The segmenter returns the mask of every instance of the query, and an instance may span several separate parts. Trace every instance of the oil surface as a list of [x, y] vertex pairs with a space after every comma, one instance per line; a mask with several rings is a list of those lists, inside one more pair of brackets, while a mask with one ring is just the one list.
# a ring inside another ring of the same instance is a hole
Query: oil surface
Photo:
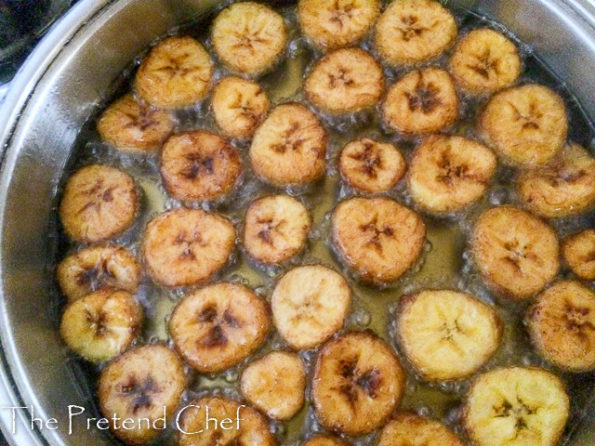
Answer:
[[[268, 299], [278, 276], [295, 264], [323, 264], [343, 272], [353, 291], [354, 297], [351, 312], [342, 331], [370, 329], [393, 345], [407, 371], [406, 394], [399, 408], [440, 419], [462, 435], [458, 417], [462, 398], [472, 378], [456, 382], [429, 384], [416, 375], [399, 350], [394, 338], [394, 311], [401, 296], [425, 288], [448, 288], [466, 291], [493, 305], [504, 323], [503, 345], [481, 371], [504, 365], [533, 365], [549, 368], [532, 350], [522, 322], [525, 308], [529, 304], [495, 300], [483, 285], [469, 259], [466, 242], [473, 222], [481, 212], [491, 206], [505, 203], [518, 204], [512, 184], [512, 170], [504, 167], [500, 168], [489, 190], [479, 202], [463, 212], [436, 218], [421, 213], [427, 226], [427, 240], [422, 259], [399, 281], [381, 289], [361, 285], [339, 262], [329, 243], [330, 214], [338, 201], [356, 193], [341, 183], [336, 170], [336, 156], [347, 141], [366, 136], [396, 144], [408, 160], [417, 141], [385, 132], [379, 124], [376, 112], [340, 118], [326, 116], [314, 110], [318, 114], [329, 133], [327, 174], [322, 181], [306, 189], [285, 191], [303, 201], [311, 213], [313, 225], [307, 246], [303, 253], [289, 264], [278, 268], [263, 268], [251, 262], [242, 250], [241, 243], [229, 265], [213, 281], [226, 280], [244, 283]], [[139, 245], [146, 222], [159, 213], [183, 204], [168, 197], [161, 183], [157, 155], [133, 156], [118, 152], [101, 142], [95, 130], [95, 121], [91, 120], [81, 132], [70, 168], [65, 174], [64, 181], [75, 168], [92, 163], [101, 163], [120, 167], [135, 178], [144, 198], [140, 216], [134, 227], [116, 241], [127, 246], [140, 257]], [[520, 82], [530, 81], [548, 85], [564, 97], [569, 114], [570, 128], [569, 138], [589, 148], [595, 134], [593, 125], [581, 110], [576, 100], [528, 48], [499, 26], [467, 11], [451, 8], [457, 20], [460, 35], [480, 26], [487, 26], [506, 32], [519, 46], [525, 69]], [[274, 105], [291, 100], [305, 103], [301, 86], [304, 75], [319, 55], [298, 32], [294, 7], [280, 9], [292, 31], [287, 56], [274, 71], [259, 80]], [[139, 292], [147, 317], [142, 342], [170, 341], [167, 329], [169, 315], [186, 290], [166, 291], [155, 287], [146, 276]], [[237, 366], [218, 375], [204, 376], [189, 370], [191, 383], [183, 398], [189, 400], [206, 393], [220, 393], [239, 398], [238, 376], [247, 363], [270, 350], [287, 348], [277, 334], [272, 332], [263, 348]], [[249, 202], [275, 190], [254, 178], [246, 158], [247, 144], [234, 142], [244, 157], [245, 174], [241, 185], [228, 199], [215, 205], [206, 203], [185, 204], [215, 210], [229, 217], [240, 234], [244, 213]], [[322, 431], [309, 404], [308, 388], [305, 407], [287, 423], [270, 422], [280, 444], [295, 445], [312, 432]], [[572, 403], [570, 421], [561, 444], [566, 444], [581, 413], [588, 405], [589, 391], [595, 382], [593, 374], [569, 375], [553, 369], [567, 384]], [[208, 110], [209, 97], [195, 107], [177, 112], [178, 130], [205, 129], [218, 131]], [[487, 100], [461, 97], [462, 119], [452, 128], [452, 133], [475, 138], [475, 117]], [[81, 390], [91, 404], [95, 404], [93, 391], [98, 371], [72, 358], [73, 371], [80, 379]], [[588, 215], [551, 222], [562, 237], [595, 223], [595, 212]], [[131, 77], [140, 60], [140, 55], [127, 72], [122, 74], [107, 104], [131, 87]], [[414, 207], [402, 180], [394, 189], [385, 194], [410, 207]], [[191, 34], [211, 49], [208, 37], [195, 31], [209, 27], [192, 26], [172, 33]], [[57, 260], [76, 248], [62, 234]], [[315, 350], [300, 353], [311, 374], [316, 356]], [[384, 69], [388, 86], [403, 73], [398, 70]], [[374, 444], [375, 433], [352, 441], [358, 445]], [[159, 443], [174, 444], [173, 432], [169, 432]], [[427, 65], [445, 65], [449, 53]], [[215, 73], [215, 80], [230, 73], [218, 66]], [[56, 290], [57, 307], [61, 308], [64, 301]], [[364, 41], [361, 46], [371, 51], [370, 42]], [[562, 270], [561, 276], [570, 277], [572, 273]], [[60, 317], [56, 311], [56, 325]]]

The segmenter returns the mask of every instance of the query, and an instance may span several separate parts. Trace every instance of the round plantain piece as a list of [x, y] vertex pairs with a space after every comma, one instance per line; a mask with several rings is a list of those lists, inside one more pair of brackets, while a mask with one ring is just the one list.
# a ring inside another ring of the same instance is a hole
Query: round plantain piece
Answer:
[[396, 147], [388, 143], [382, 143], [369, 138], [363, 138], [348, 143], [342, 150], [339, 157], [339, 168], [343, 181], [363, 192], [372, 194], [385, 192], [394, 187], [405, 174], [406, 162], [403, 156]]
[[390, 87], [382, 107], [382, 113], [385, 124], [393, 130], [406, 134], [424, 134], [437, 132], [453, 124], [459, 118], [459, 101], [453, 80], [446, 70], [435, 67], [431, 67], [409, 72]]
[[242, 373], [240, 386], [243, 396], [254, 406], [264, 412], [267, 416], [279, 420], [289, 420], [300, 410], [304, 403], [304, 394], [306, 383], [306, 370], [298, 354], [279, 351], [274, 351], [250, 363]]
[[168, 111], [160, 110], [138, 101], [130, 94], [126, 94], [108, 107], [102, 114], [97, 123], [97, 130], [102, 139], [119, 150], [138, 152], [149, 152], [157, 150], [172, 132], [175, 126], [172, 114]]
[[342, 201], [335, 209], [332, 216], [332, 237], [334, 245], [346, 264], [353, 269], [364, 281], [380, 284], [395, 280], [405, 273], [420, 256], [425, 239], [425, 224], [416, 213], [388, 198], [362, 198], [356, 197]]
[[492, 97], [478, 119], [479, 132], [486, 143], [508, 164], [519, 167], [533, 167], [545, 164], [557, 155], [562, 148], [567, 137], [568, 123], [564, 102], [558, 94], [546, 87], [535, 84], [527, 84], [501, 91]]
[[462, 423], [473, 444], [479, 446], [556, 446], [563, 431], [569, 414], [569, 398], [560, 379], [554, 375], [542, 369], [521, 367], [509, 367], [492, 370], [480, 376], [475, 380], [466, 396], [462, 417]]
[[402, 349], [408, 359], [415, 368], [425, 379], [430, 381], [463, 379], [471, 375], [487, 362], [499, 346], [502, 335], [502, 325], [494, 310], [487, 305], [464, 293], [447, 290], [427, 290], [401, 298], [397, 320], [397, 335]]
[[243, 243], [246, 250], [251, 257], [259, 262], [276, 265], [283, 263], [299, 253], [305, 245], [311, 225], [311, 218], [305, 206], [298, 200], [287, 195], [274, 195], [261, 198], [251, 203], [246, 213]]
[[57, 277], [61, 290], [66, 296], [69, 302], [76, 300], [93, 292], [107, 288], [121, 289], [133, 294], [137, 291], [141, 276], [141, 267], [134, 255], [123, 246], [113, 245], [104, 245], [85, 248], [64, 258], [57, 267]]
[[432, 213], [440, 213], [458, 211], [479, 199], [486, 192], [489, 183], [496, 170], [497, 160], [494, 154], [487, 148], [481, 144], [469, 139], [459, 136], [433, 135], [425, 138], [415, 151], [410, 164], [408, 179], [408, 188], [415, 203], [425, 210]]
[[324, 175], [327, 138], [327, 134], [317, 118], [312, 112], [302, 105], [297, 103], [288, 103], [276, 106], [256, 131], [249, 151], [249, 155], [252, 167], [257, 176], [263, 180], [276, 186], [302, 185], [314, 182]]
[[559, 269], [559, 245], [555, 231], [542, 221], [528, 213], [510, 206], [500, 206], [484, 211], [475, 225], [471, 239], [471, 248], [474, 260], [481, 275], [488, 286], [499, 295], [516, 299], [526, 299], [543, 289], [556, 275]]
[[377, 21], [373, 43], [376, 50], [384, 61], [391, 65], [412, 65], [436, 57], [446, 50], [455, 41], [457, 34], [457, 26], [452, 14], [437, 1], [429, 0], [393, 0]]
[[549, 362], [564, 370], [572, 372], [585, 372], [595, 370], [595, 293], [577, 281], [560, 281], [550, 287], [540, 294], [535, 303], [527, 312], [528, 330], [533, 344], [540, 355]]
[[381, 431], [377, 446], [463, 446], [462, 442], [453, 431], [441, 423], [437, 421], [410, 413], [397, 413]]
[[[102, 370], [98, 385], [98, 396], [101, 413], [110, 420], [110, 428], [114, 435], [128, 444], [148, 444], [158, 436], [166, 426], [157, 420], [164, 417], [169, 420], [174, 413], [186, 384], [186, 380], [183, 363], [171, 349], [161, 344], [150, 344], [131, 349], [111, 362]], [[117, 417], [119, 421], [128, 418], [132, 419], [124, 430], [123, 425], [112, 420]]]
[[364, 38], [376, 20], [380, 12], [380, 0], [299, 0], [298, 5], [298, 18], [303, 33], [316, 47], [324, 51], [354, 45]]
[[71, 239], [80, 243], [93, 243], [105, 241], [122, 233], [131, 226], [137, 214], [139, 203], [139, 196], [133, 179], [127, 174], [117, 168], [96, 164], [92, 164], [77, 170], [68, 180], [65, 187], [60, 205], [59, 211], [64, 230]]
[[583, 279], [588, 280], [595, 280], [595, 229], [587, 229], [565, 240], [563, 244], [563, 255], [566, 262], [574, 274]]
[[279, 59], [286, 45], [288, 39], [287, 30], [282, 16], [264, 4], [247, 1], [233, 4], [220, 12], [213, 22], [211, 37], [213, 47], [220, 61], [232, 71], [252, 76], [257, 76], [269, 70]]
[[267, 113], [271, 103], [266, 93], [257, 83], [237, 77], [229, 76], [219, 81], [214, 88], [211, 100], [211, 106], [216, 123], [225, 135], [231, 138], [246, 139], [250, 138]]
[[[276, 446], [276, 441], [270, 431], [266, 418], [253, 408], [239, 403], [229, 398], [221, 396], [206, 396], [193, 401], [180, 410], [177, 417], [179, 430], [178, 446], [217, 446], [221, 445], [262, 446]], [[213, 419], [217, 421], [217, 425], [214, 425]]]
[[188, 294], [175, 308], [170, 318], [169, 327], [170, 333], [177, 350], [184, 360], [201, 373], [219, 372], [237, 364], [253, 352], [264, 342], [270, 328], [270, 315], [266, 302], [244, 286], [230, 283], [216, 283]]
[[144, 315], [142, 307], [131, 293], [119, 290], [106, 289], [89, 294], [73, 302], [67, 306], [62, 316], [60, 327], [60, 334], [67, 345], [79, 355], [90, 362], [99, 363], [109, 360], [128, 348], [140, 333]]
[[161, 154], [161, 164], [160, 169], [164, 185], [170, 195], [182, 201], [195, 201], [212, 200], [228, 194], [236, 184], [242, 170], [242, 162], [237, 149], [224, 139], [217, 135], [206, 131], [199, 130], [188, 132], [178, 133], [170, 137], [164, 145]]
[[529, 210], [542, 216], [549, 218], [562, 217], [576, 214], [592, 209], [595, 205], [595, 159], [583, 148], [577, 144], [572, 142], [565, 145], [560, 154], [544, 166], [530, 170], [526, 170], [520, 173], [517, 183], [517, 189], [521, 200]]
[[351, 332], [330, 341], [320, 350], [316, 363], [312, 386], [312, 399], [316, 414], [322, 425], [329, 430], [353, 436], [368, 433], [382, 425], [398, 405], [403, 394], [405, 375], [391, 347], [382, 340], [369, 332]]
[[271, 299], [271, 303], [274, 323], [279, 333], [290, 346], [297, 350], [310, 349], [324, 342], [341, 328], [349, 310], [351, 299], [351, 292], [345, 279], [339, 274], [333, 270], [320, 265], [299, 266], [292, 269], [282, 276], [275, 286]]
[[143, 243], [143, 249], [146, 268], [152, 279], [159, 285], [169, 288], [198, 285], [208, 280], [226, 264], [234, 248], [236, 234], [232, 223], [223, 216], [198, 209], [187, 209], [181, 208], [162, 213], [149, 222], [145, 231]]
[[302, 442], [300, 446], [349, 446], [349, 443], [341, 438], [335, 436], [318, 434], [303, 442]]
[[384, 90], [384, 76], [381, 65], [367, 52], [359, 48], [345, 48], [326, 54], [317, 62], [312, 70], [308, 75], [304, 83], [304, 91], [309, 101], [317, 107], [331, 114], [342, 114], [360, 111], [374, 106], [380, 99]]
[[141, 64], [136, 74], [134, 87], [139, 96], [154, 106], [166, 109], [172, 109], [190, 106], [202, 100], [206, 95], [210, 87], [214, 68], [209, 54], [201, 43], [188, 36], [177, 36], [165, 39], [152, 48]]
[[465, 35], [457, 44], [449, 62], [449, 69], [457, 84], [464, 90], [473, 94], [489, 94], [511, 85], [517, 80], [522, 70], [522, 64], [516, 45], [501, 33], [487, 28], [480, 28], [472, 31]]

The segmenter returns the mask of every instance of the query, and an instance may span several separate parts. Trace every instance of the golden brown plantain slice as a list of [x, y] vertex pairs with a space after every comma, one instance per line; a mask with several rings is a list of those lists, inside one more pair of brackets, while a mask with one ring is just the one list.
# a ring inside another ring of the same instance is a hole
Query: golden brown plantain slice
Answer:
[[380, 0], [299, 0], [298, 5], [298, 17], [302, 31], [316, 47], [322, 50], [333, 50], [338, 48], [352, 45], [363, 39], [374, 23], [380, 12]]
[[246, 139], [251, 137], [258, 126], [264, 118], [269, 109], [270, 103], [267, 94], [257, 83], [237, 77], [229, 76], [219, 81], [214, 88], [211, 100], [211, 106], [216, 123], [225, 135], [232, 138]]
[[528, 298], [543, 289], [556, 275], [559, 269], [559, 245], [555, 230], [537, 218], [519, 209], [507, 205], [487, 210], [481, 215], [474, 228], [471, 240], [472, 253], [476, 264], [487, 285], [494, 291], [503, 296], [518, 299]]
[[517, 188], [520, 198], [528, 209], [542, 216], [550, 218], [573, 215], [592, 209], [595, 205], [595, 160], [584, 148], [572, 142], [565, 145], [560, 154], [543, 167], [521, 172], [517, 181]]
[[252, 167], [257, 176], [270, 183], [277, 186], [302, 185], [314, 182], [324, 175], [327, 138], [326, 132], [314, 114], [300, 103], [286, 103], [276, 107], [256, 131], [249, 151], [249, 155]]
[[207, 131], [198, 130], [190, 132], [179, 133], [170, 137], [164, 145], [161, 154], [161, 164], [160, 169], [164, 185], [171, 196], [183, 201], [191, 201], [212, 200], [228, 194], [236, 184], [242, 170], [242, 163], [238, 151], [229, 142], [217, 135]]
[[435, 67], [431, 67], [409, 72], [390, 87], [382, 107], [383, 119], [387, 126], [396, 131], [407, 134], [424, 134], [437, 132], [453, 124], [459, 118], [459, 101], [453, 80], [446, 70]]
[[298, 200], [287, 195], [273, 195], [261, 198], [251, 203], [246, 213], [243, 242], [246, 250], [254, 260], [267, 264], [278, 265], [288, 260], [300, 252], [306, 243], [308, 232], [311, 226], [311, 218], [305, 206]]
[[87, 247], [63, 259], [57, 267], [57, 278], [61, 289], [68, 299], [71, 302], [95, 291], [107, 288], [114, 288], [124, 290], [134, 294], [137, 290], [141, 276], [141, 267], [132, 253], [122, 246], [112, 245]]
[[574, 273], [579, 277], [586, 280], [595, 280], [595, 229], [587, 229], [565, 240], [563, 246], [563, 254], [566, 262]]
[[381, 65], [367, 52], [359, 48], [344, 48], [327, 54], [320, 59], [306, 78], [304, 84], [304, 90], [309, 101], [317, 107], [332, 114], [341, 114], [360, 111], [372, 107], [379, 101], [384, 90], [384, 76]]
[[410, 413], [397, 413], [381, 431], [377, 446], [463, 446], [463, 444], [454, 432], [440, 422]]
[[279, 59], [286, 45], [288, 36], [283, 17], [266, 5], [249, 1], [233, 4], [220, 12], [213, 22], [211, 37], [212, 43], [219, 59], [230, 70], [252, 76], [260, 75], [270, 69]]
[[349, 443], [341, 438], [329, 435], [317, 434], [304, 442], [299, 446], [349, 446]]
[[449, 69], [457, 84], [465, 90], [474, 94], [492, 93], [505, 87], [512, 85], [518, 78], [522, 70], [521, 60], [515, 44], [499, 32], [486, 28], [480, 28], [472, 31], [465, 35], [457, 44], [449, 62]]
[[106, 289], [89, 294], [73, 302], [67, 306], [62, 316], [60, 327], [60, 334], [67, 345], [74, 351], [88, 361], [99, 363], [109, 360], [128, 348], [140, 333], [144, 316], [143, 309], [133, 295], [125, 291]]
[[479, 446], [553, 446], [557, 444], [565, 426], [569, 410], [569, 400], [562, 383], [556, 376], [542, 369], [521, 367], [508, 367], [490, 371], [480, 376], [475, 380], [466, 396], [462, 417], [462, 423], [473, 444]]
[[[99, 406], [104, 417], [110, 419], [110, 427], [114, 435], [128, 444], [147, 444], [154, 440], [166, 427], [166, 421], [172, 418], [186, 384], [186, 380], [183, 363], [172, 350], [161, 344], [150, 344], [131, 349], [111, 362], [102, 370], [98, 385]], [[123, 420], [128, 418], [132, 419], [124, 427]], [[157, 420], [166, 417], [162, 422]], [[113, 421], [116, 417], [120, 421]]]
[[429, 0], [396, 0], [391, 2], [377, 21], [374, 39], [375, 48], [385, 62], [391, 65], [410, 65], [436, 57], [448, 48], [455, 41], [457, 34], [457, 26], [452, 14], [437, 1]]
[[141, 64], [137, 72], [134, 85], [137, 93], [149, 103], [160, 108], [171, 109], [191, 106], [205, 97], [210, 87], [213, 73], [213, 64], [208, 53], [201, 43], [188, 36], [176, 36], [167, 38], [152, 48]]
[[354, 436], [370, 432], [383, 424], [398, 405], [403, 394], [405, 375], [391, 347], [379, 338], [368, 332], [352, 332], [327, 342], [319, 352], [314, 374], [312, 388], [312, 398], [317, 417], [325, 428]]
[[385, 283], [395, 280], [407, 271], [421, 254], [425, 238], [425, 225], [422, 220], [416, 213], [388, 198], [359, 198], [355, 197], [342, 201], [333, 212], [332, 221], [332, 233], [333, 243], [344, 260], [363, 280], [374, 283]]
[[549, 362], [565, 370], [573, 372], [585, 372], [595, 369], [595, 292], [575, 281], [560, 281], [550, 287], [540, 294], [535, 303], [527, 312], [528, 329], [533, 343], [539, 354]]
[[373, 194], [387, 191], [396, 185], [405, 173], [406, 163], [402, 154], [391, 144], [383, 143], [367, 138], [352, 141], [343, 148], [339, 157], [339, 168], [341, 176], [346, 183], [364, 192]]
[[269, 309], [265, 301], [243, 286], [230, 283], [217, 283], [190, 293], [179, 303], [172, 313], [169, 324], [170, 333], [177, 350], [184, 359], [197, 370], [202, 373], [218, 372], [237, 364], [257, 349], [266, 338], [270, 325]]
[[415, 151], [410, 164], [408, 179], [408, 187], [414, 201], [425, 210], [434, 213], [440, 213], [458, 211], [479, 199], [487, 190], [488, 184], [495, 172], [497, 165], [497, 160], [494, 154], [486, 147], [472, 140], [458, 136], [433, 135], [424, 139]]
[[236, 234], [232, 223], [223, 216], [197, 209], [190, 209], [180, 208], [160, 214], [149, 222], [145, 231], [143, 246], [144, 257], [147, 270], [154, 281], [161, 286], [171, 288], [201, 284], [210, 278], [227, 263], [234, 248]]
[[141, 152], [149, 152], [158, 149], [172, 132], [175, 126], [172, 114], [167, 111], [160, 110], [135, 100], [132, 94], [126, 94], [108, 107], [102, 114], [97, 123], [97, 129], [102, 139], [118, 149]]
[[479, 131], [486, 143], [506, 162], [514, 166], [533, 167], [545, 164], [549, 161], [561, 150], [567, 135], [568, 123], [564, 103], [561, 97], [551, 90], [543, 86], [535, 84], [528, 84], [504, 90], [493, 96], [481, 114], [478, 121]]
[[[270, 433], [267, 421], [258, 411], [251, 407], [243, 405], [232, 399], [221, 396], [206, 396], [193, 401], [181, 409], [177, 416], [178, 424], [178, 445], [185, 446], [275, 446], [276, 442], [274, 436]], [[214, 425], [213, 419], [217, 420], [218, 424]], [[212, 420], [207, 423], [207, 417]]]
[[306, 383], [306, 371], [301, 359], [296, 353], [292, 353], [280, 351], [273, 351], [250, 363], [242, 373], [240, 386], [243, 396], [255, 407], [261, 410], [270, 417], [279, 420], [289, 420], [300, 410], [304, 403], [304, 394]]
[[82, 243], [94, 243], [107, 240], [120, 234], [130, 227], [136, 217], [139, 204], [139, 196], [133, 180], [129, 175], [118, 169], [104, 165], [92, 164], [77, 170], [68, 180], [65, 187], [59, 209], [61, 220], [65, 231], [72, 240]]

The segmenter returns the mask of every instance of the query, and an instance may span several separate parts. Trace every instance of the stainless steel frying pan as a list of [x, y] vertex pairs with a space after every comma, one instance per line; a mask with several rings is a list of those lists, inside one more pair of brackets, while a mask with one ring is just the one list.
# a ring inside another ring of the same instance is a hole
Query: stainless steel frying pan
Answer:
[[[68, 405], [84, 406], [91, 411], [90, 393], [73, 373], [51, 316], [49, 291], [53, 278], [50, 264], [54, 244], [47, 225], [54, 211], [56, 190], [80, 128], [93, 112], [122, 70], [156, 38], [176, 26], [196, 19], [216, 6], [218, 0], [81, 0], [49, 33], [36, 49], [15, 78], [0, 113], [0, 147], [2, 151], [0, 191], [0, 336], [2, 349], [0, 367], [0, 406], [32, 406], [36, 416], [45, 420], [54, 416], [58, 421], [59, 429], [29, 429], [29, 419], [23, 410], [15, 410], [16, 433], [12, 434], [12, 410], [0, 408], [0, 426], [15, 445], [103, 445], [111, 442], [95, 429], [87, 429], [80, 417], [69, 427], [67, 413]], [[536, 50], [538, 54], [567, 84], [570, 90], [578, 97], [589, 116], [595, 116], [595, 4], [590, 0], [459, 0], [452, 3], [463, 5], [502, 23]], [[592, 446], [595, 442], [595, 407], [591, 407], [589, 417], [576, 425], [576, 433], [571, 444], [578, 446]], [[585, 388], [594, 401], [595, 389]]]

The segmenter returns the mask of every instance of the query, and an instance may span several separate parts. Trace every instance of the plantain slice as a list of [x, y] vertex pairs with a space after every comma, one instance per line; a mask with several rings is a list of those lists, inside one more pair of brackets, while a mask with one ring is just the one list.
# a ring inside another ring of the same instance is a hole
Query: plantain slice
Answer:
[[[98, 396], [101, 413], [110, 420], [110, 427], [114, 435], [128, 444], [147, 444], [156, 439], [166, 426], [166, 421], [172, 418], [186, 384], [186, 379], [183, 364], [172, 350], [161, 344], [150, 344], [131, 349], [108, 364], [101, 372], [98, 385]], [[124, 426], [123, 419], [132, 419]], [[157, 420], [165, 418], [163, 422]]]
[[97, 129], [101, 138], [119, 150], [142, 152], [150, 152], [158, 149], [171, 133], [176, 125], [172, 115], [169, 111], [160, 110], [138, 101], [130, 94], [126, 94], [108, 107], [102, 114], [97, 123]]
[[513, 84], [521, 74], [522, 64], [518, 51], [514, 43], [499, 32], [486, 28], [480, 28], [472, 31], [465, 35], [457, 44], [449, 62], [449, 69], [457, 84], [465, 90], [474, 94], [492, 93]]
[[478, 370], [494, 353], [500, 344], [502, 333], [502, 325], [494, 310], [468, 294], [447, 290], [427, 290], [401, 298], [397, 320], [397, 333], [400, 344], [409, 361], [424, 378], [431, 381], [463, 379]]
[[327, 140], [327, 135], [325, 130], [312, 112], [302, 105], [297, 103], [286, 103], [276, 107], [256, 131], [249, 151], [249, 155], [252, 167], [257, 176], [267, 182], [277, 186], [303, 185], [314, 182], [324, 175], [326, 164], [325, 160]]
[[410, 413], [397, 413], [381, 431], [377, 446], [463, 446], [463, 444], [454, 432], [440, 422]]
[[498, 294], [515, 299], [526, 299], [543, 289], [556, 275], [559, 269], [559, 245], [555, 231], [551, 227], [532, 215], [510, 206], [502, 206], [487, 210], [481, 215], [474, 228], [471, 241], [471, 247], [474, 259], [481, 274], [488, 286]]
[[569, 410], [569, 399], [562, 383], [556, 376], [542, 369], [521, 367], [508, 367], [490, 371], [480, 376], [475, 380], [466, 396], [462, 417], [462, 423], [474, 445], [481, 446], [553, 446], [557, 444], [565, 426]]
[[220, 61], [232, 71], [252, 76], [257, 76], [267, 71], [277, 62], [287, 43], [287, 30], [282, 16], [264, 4], [248, 1], [233, 4], [219, 13], [213, 23], [211, 35], [212, 44]]
[[270, 325], [269, 310], [265, 302], [246, 287], [230, 283], [217, 283], [188, 294], [175, 308], [170, 318], [169, 327], [172, 338], [177, 350], [186, 361], [201, 373], [209, 373], [221, 371], [237, 364], [257, 349], [266, 338]]
[[107, 288], [114, 288], [124, 290], [133, 294], [137, 291], [141, 276], [141, 267], [132, 253], [122, 246], [108, 244], [108, 245], [88, 247], [68, 256], [61, 261], [57, 268], [57, 278], [61, 289], [66, 296], [69, 303], [93, 292]]
[[129, 175], [118, 169], [104, 165], [92, 164], [77, 170], [68, 180], [65, 187], [60, 205], [59, 212], [64, 229], [68, 236], [75, 241], [83, 243], [93, 243], [105, 241], [122, 233], [131, 226], [137, 214], [139, 203], [139, 196], [133, 180]]
[[565, 370], [573, 372], [583, 372], [595, 369], [595, 293], [588, 288], [575, 281], [560, 281], [550, 287], [539, 295], [534, 305], [528, 310], [527, 319], [530, 336], [538, 352], [549, 362]]
[[[258, 411], [251, 407], [243, 405], [232, 399], [221, 396], [206, 396], [193, 401], [182, 409], [178, 414], [179, 431], [178, 442], [179, 446], [230, 446], [234, 445], [249, 446], [275, 446], [276, 442], [274, 437], [270, 432], [266, 419]], [[206, 419], [217, 420], [217, 425]]]
[[378, 20], [375, 29], [374, 44], [375, 48], [385, 62], [391, 65], [410, 65], [434, 58], [447, 49], [455, 41], [457, 34], [457, 26], [452, 14], [437, 1], [429, 0], [397, 0], [390, 3]]
[[318, 49], [331, 50], [352, 45], [363, 39], [374, 23], [380, 12], [380, 0], [299, 0], [298, 5], [298, 17], [302, 31]]
[[417, 214], [389, 198], [355, 198], [341, 201], [332, 214], [332, 236], [334, 245], [344, 261], [348, 265], [365, 281], [373, 283], [385, 283], [395, 280], [407, 271], [421, 254], [425, 238], [425, 224]]
[[396, 185], [405, 173], [406, 167], [405, 159], [396, 147], [391, 144], [378, 142], [369, 138], [363, 138], [348, 143], [342, 150], [339, 157], [339, 168], [342, 178], [345, 182], [361, 191], [373, 194], [387, 191]]
[[391, 347], [379, 338], [368, 332], [352, 332], [333, 339], [323, 346], [318, 355], [312, 385], [312, 398], [317, 417], [325, 428], [353, 436], [367, 433], [381, 426], [398, 405], [403, 394], [404, 386], [404, 373]]
[[266, 413], [269, 417], [280, 420], [289, 420], [300, 410], [304, 403], [304, 394], [306, 383], [306, 371], [301, 359], [296, 353], [273, 351], [250, 363], [242, 373], [240, 386], [242, 394], [252, 405]]
[[458, 136], [434, 135], [425, 138], [415, 151], [411, 161], [408, 179], [409, 190], [414, 201], [425, 210], [434, 213], [441, 213], [461, 210], [478, 199], [486, 192], [490, 180], [494, 174], [497, 166], [497, 160], [494, 154], [486, 147], [472, 140]]
[[197, 209], [187, 209], [181, 208], [162, 213], [149, 222], [145, 231], [143, 243], [143, 249], [146, 268], [153, 280], [159, 285], [169, 288], [197, 285], [205, 282], [221, 269], [228, 261], [235, 244], [235, 230], [231, 222], [224, 217], [217, 214]]
[[344, 48], [327, 54], [320, 59], [308, 75], [304, 83], [304, 90], [309, 101], [317, 107], [332, 114], [342, 114], [359, 111], [372, 107], [379, 101], [384, 90], [384, 76], [381, 65], [367, 52], [359, 48]]
[[205, 97], [210, 87], [213, 73], [213, 64], [207, 51], [199, 42], [188, 36], [175, 36], [164, 40], [151, 49], [149, 53], [142, 62], [137, 72], [134, 85], [137, 93], [145, 100], [154, 106], [166, 109], [171, 109], [191, 106]]
[[322, 343], [328, 339], [341, 327], [348, 312], [351, 300], [351, 292], [345, 279], [339, 274], [329, 268], [318, 265], [295, 267], [282, 276], [276, 285], [271, 298], [271, 302], [274, 322], [277, 329], [286, 342], [294, 349], [310, 349]]
[[521, 200], [529, 210], [547, 218], [563, 217], [576, 214], [590, 210], [595, 206], [595, 160], [584, 148], [572, 142], [565, 145], [560, 154], [543, 167], [522, 171], [519, 175], [517, 181], [517, 189]]
[[207, 131], [194, 131], [175, 134], [168, 139], [162, 149], [160, 170], [165, 188], [173, 197], [183, 201], [195, 201], [212, 200], [228, 194], [236, 184], [242, 171], [242, 164], [239, 153], [228, 141], [217, 135]]
[[568, 127], [568, 122], [564, 102], [558, 94], [543, 86], [535, 84], [528, 84], [504, 90], [493, 96], [481, 114], [478, 121], [479, 131], [486, 142], [506, 163], [519, 167], [533, 167], [545, 164], [560, 152], [566, 139]]
[[131, 293], [124, 291], [107, 289], [92, 293], [73, 302], [67, 306], [61, 320], [60, 333], [66, 344], [79, 355], [90, 362], [99, 363], [109, 360], [128, 348], [140, 333], [144, 315], [142, 307]]
[[563, 255], [566, 262], [574, 273], [579, 277], [586, 280], [595, 280], [595, 229], [587, 229], [565, 240], [563, 246]]
[[459, 118], [459, 101], [453, 80], [449, 74], [441, 68], [430, 67], [420, 70], [411, 71], [398, 80], [389, 89], [382, 107], [382, 113], [385, 124], [393, 130], [406, 134], [424, 134], [437, 132], [453, 124]]

